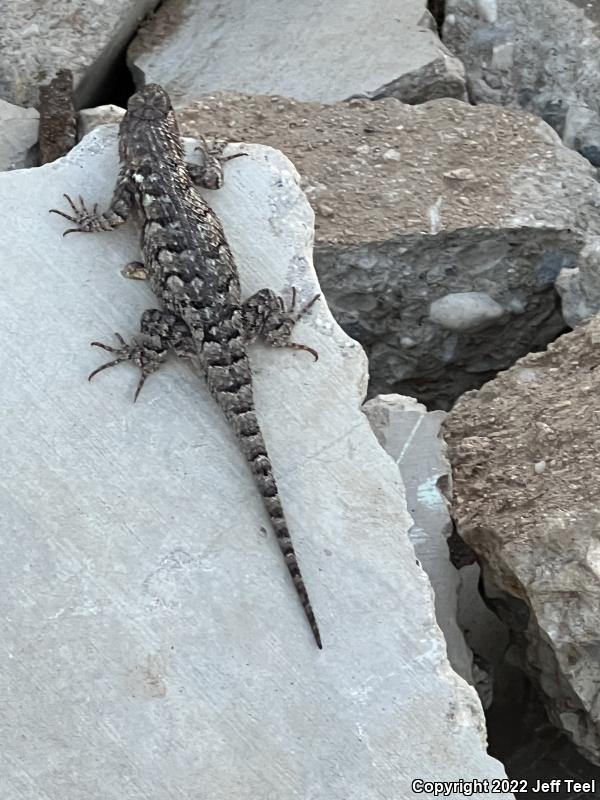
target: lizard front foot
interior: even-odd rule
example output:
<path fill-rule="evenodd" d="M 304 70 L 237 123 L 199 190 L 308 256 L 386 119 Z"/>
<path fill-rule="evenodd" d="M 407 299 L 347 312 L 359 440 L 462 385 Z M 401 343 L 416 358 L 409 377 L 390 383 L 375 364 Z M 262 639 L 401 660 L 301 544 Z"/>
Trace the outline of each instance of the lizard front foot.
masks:
<path fill-rule="evenodd" d="M 200 153 L 200 164 L 186 163 L 188 174 L 193 183 L 201 187 L 209 189 L 218 189 L 222 187 L 224 181 L 223 168 L 224 163 L 239 157 L 249 155 L 243 151 L 226 156 L 222 155 L 229 142 L 214 140 L 210 143 L 205 137 L 199 136 L 202 145 L 195 147 L 195 151 Z"/>
<path fill-rule="evenodd" d="M 276 330 L 270 333 L 266 334 L 265 339 L 270 343 L 275 345 L 298 350 L 303 350 L 313 355 L 314 360 L 317 361 L 319 357 L 318 352 L 309 346 L 291 341 L 289 337 L 291 336 L 291 326 L 288 333 L 284 325 L 282 330 Z M 286 312 L 283 306 L 283 311 L 288 315 L 289 323 L 293 326 L 308 312 L 317 300 L 321 297 L 320 293 L 315 295 L 311 300 L 298 310 L 296 310 L 297 294 L 296 287 L 291 287 L 292 297 L 289 308 Z"/>
<path fill-rule="evenodd" d="M 96 368 L 88 377 L 89 382 L 97 374 L 105 369 L 126 361 L 131 361 L 141 370 L 141 374 L 134 397 L 135 402 L 148 376 L 159 369 L 166 359 L 168 354 L 162 347 L 154 347 L 150 336 L 144 342 L 134 339 L 134 344 L 129 345 L 120 334 L 114 333 L 121 346 L 117 348 L 95 341 L 90 344 L 117 355 L 115 359 Z"/>
<path fill-rule="evenodd" d="M 74 223 L 77 227 L 68 229 L 63 232 L 63 237 L 72 232 L 92 232 L 102 230 L 97 213 L 98 204 L 94 204 L 92 211 L 88 210 L 82 197 L 78 196 L 78 205 L 73 201 L 69 195 L 63 194 L 70 206 L 73 214 L 71 215 L 57 209 L 50 209 L 48 213 L 55 213 Z"/>
<path fill-rule="evenodd" d="M 261 289 L 244 302 L 241 309 L 244 326 L 246 342 L 251 343 L 261 334 L 266 343 L 278 347 L 305 351 L 310 353 L 316 362 L 319 356 L 318 352 L 309 346 L 292 341 L 291 337 L 294 326 L 312 307 L 321 295 L 317 294 L 311 300 L 298 310 L 296 309 L 297 299 L 297 289 L 293 286 L 291 302 L 288 309 L 283 298 L 269 289 Z"/>

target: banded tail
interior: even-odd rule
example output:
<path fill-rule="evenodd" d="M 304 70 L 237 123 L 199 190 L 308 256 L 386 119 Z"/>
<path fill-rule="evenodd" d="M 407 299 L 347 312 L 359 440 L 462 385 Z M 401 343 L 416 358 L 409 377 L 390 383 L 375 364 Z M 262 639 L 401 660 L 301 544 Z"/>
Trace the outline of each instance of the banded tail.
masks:
<path fill-rule="evenodd" d="M 322 649 L 320 633 L 299 566 L 285 518 L 271 463 L 254 408 L 253 395 L 249 367 L 247 373 L 243 369 L 244 380 L 239 372 L 234 377 L 228 364 L 225 368 L 213 364 L 208 367 L 206 374 L 208 386 L 235 432 L 242 451 L 250 465 L 267 511 L 283 557 L 319 649 Z M 226 382 L 230 385 L 225 389 Z M 240 361 L 246 360 L 243 356 Z"/>
<path fill-rule="evenodd" d="M 319 649 L 322 649 L 320 633 L 298 562 L 284 514 L 270 459 L 266 450 L 266 447 L 254 410 L 245 412 L 243 422 L 245 428 L 253 430 L 252 434 L 239 433 L 241 448 L 250 464 L 266 508 L 283 557 Z"/>

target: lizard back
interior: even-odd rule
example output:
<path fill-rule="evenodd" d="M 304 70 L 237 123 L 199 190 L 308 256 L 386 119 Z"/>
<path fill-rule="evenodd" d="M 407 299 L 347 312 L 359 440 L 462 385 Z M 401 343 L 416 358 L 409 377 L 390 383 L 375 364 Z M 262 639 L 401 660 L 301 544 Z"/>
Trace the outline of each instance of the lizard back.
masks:
<path fill-rule="evenodd" d="M 182 319 L 191 334 L 195 355 L 204 372 L 209 389 L 232 427 L 252 470 L 289 572 L 318 646 L 322 647 L 319 630 L 299 567 L 283 510 L 271 463 L 255 411 L 251 368 L 246 349 L 247 321 L 244 316 L 238 272 L 219 219 L 197 191 L 190 177 L 175 116 L 168 96 L 160 86 L 148 85 L 131 98 L 120 128 L 121 172 L 130 178 L 132 201 L 139 217 L 144 262 L 153 291 L 171 313 Z"/>

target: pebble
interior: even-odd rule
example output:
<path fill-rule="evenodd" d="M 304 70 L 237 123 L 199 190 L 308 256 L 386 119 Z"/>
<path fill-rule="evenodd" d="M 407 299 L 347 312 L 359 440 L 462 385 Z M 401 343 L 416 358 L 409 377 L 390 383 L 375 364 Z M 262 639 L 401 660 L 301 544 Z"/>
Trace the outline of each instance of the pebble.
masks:
<path fill-rule="evenodd" d="M 390 148 L 383 153 L 383 159 L 387 161 L 400 161 L 402 157 L 400 151 L 396 150 L 397 149 Z"/>
<path fill-rule="evenodd" d="M 460 293 L 450 293 L 431 303 L 429 313 L 431 321 L 440 325 L 448 330 L 459 332 L 485 328 L 503 316 L 504 312 L 503 307 L 487 294 L 480 292 L 464 292 Z"/>
<path fill-rule="evenodd" d="M 317 205 L 317 210 L 320 215 L 324 217 L 334 217 L 334 210 L 330 206 L 321 203 Z"/>
<path fill-rule="evenodd" d="M 474 172 L 470 169 L 465 167 L 457 168 L 446 172 L 443 175 L 444 178 L 458 180 L 472 180 L 475 176 Z"/>

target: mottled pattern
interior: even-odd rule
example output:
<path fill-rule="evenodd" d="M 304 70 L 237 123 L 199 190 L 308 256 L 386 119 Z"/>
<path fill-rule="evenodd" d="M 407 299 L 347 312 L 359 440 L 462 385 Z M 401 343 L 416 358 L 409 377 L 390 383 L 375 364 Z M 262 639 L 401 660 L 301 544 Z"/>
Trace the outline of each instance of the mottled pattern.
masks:
<path fill-rule="evenodd" d="M 127 112 L 121 123 L 119 138 L 121 169 L 109 209 L 103 213 L 87 209 L 81 197 L 77 203 L 67 196 L 72 213 L 53 210 L 76 225 L 65 232 L 94 232 L 114 229 L 127 219 L 132 209 L 138 213 L 144 262 L 127 265 L 125 275 L 135 278 L 147 278 L 163 309 L 145 311 L 141 321 L 141 336 L 128 345 L 120 336 L 118 348 L 97 342 L 93 344 L 117 355 L 115 359 L 91 374 L 129 359 L 141 369 L 136 399 L 146 378 L 165 362 L 169 348 L 182 357 L 194 359 L 202 368 L 210 390 L 234 430 L 255 477 L 283 555 L 317 643 L 321 649 L 320 634 L 297 561 L 266 447 L 255 413 L 251 372 L 246 346 L 260 335 L 273 346 L 308 350 L 317 359 L 317 352 L 289 340 L 294 324 L 319 296 L 298 311 L 295 307 L 296 293 L 292 290 L 290 309 L 272 290 L 264 289 L 242 302 L 238 272 L 219 219 L 194 189 L 194 184 L 217 189 L 223 184 L 222 163 L 239 155 L 224 157 L 221 148 L 202 143 L 200 165 L 186 165 L 176 120 L 168 96 L 159 85 L 148 85 L 130 99 Z"/>

